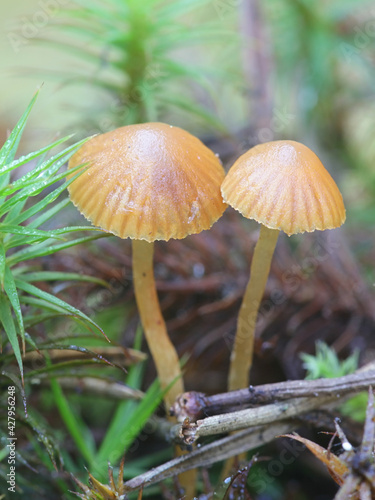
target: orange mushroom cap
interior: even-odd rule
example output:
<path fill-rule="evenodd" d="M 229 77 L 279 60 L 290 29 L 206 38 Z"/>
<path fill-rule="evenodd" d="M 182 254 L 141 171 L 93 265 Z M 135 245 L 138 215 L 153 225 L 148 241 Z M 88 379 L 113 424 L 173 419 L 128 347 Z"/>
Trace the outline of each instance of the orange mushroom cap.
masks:
<path fill-rule="evenodd" d="M 225 175 L 223 168 L 217 156 L 198 139 L 182 129 L 162 123 L 148 123 L 126 126 L 95 137 L 87 142 L 72 157 L 69 163 L 69 169 L 88 162 L 89 168 L 71 183 L 68 189 L 73 202 L 82 214 L 95 225 L 122 238 L 142 239 L 151 242 L 157 240 L 179 239 L 209 228 L 222 214 L 227 206 L 221 198 L 220 187 Z"/>
<path fill-rule="evenodd" d="M 241 156 L 230 169 L 222 185 L 222 194 L 225 201 L 247 218 L 253 219 L 272 229 L 282 230 L 289 235 L 299 233 L 336 228 L 344 223 L 346 215 L 342 196 L 336 184 L 317 156 L 307 147 L 295 141 L 283 140 L 261 144 L 254 147 Z"/>

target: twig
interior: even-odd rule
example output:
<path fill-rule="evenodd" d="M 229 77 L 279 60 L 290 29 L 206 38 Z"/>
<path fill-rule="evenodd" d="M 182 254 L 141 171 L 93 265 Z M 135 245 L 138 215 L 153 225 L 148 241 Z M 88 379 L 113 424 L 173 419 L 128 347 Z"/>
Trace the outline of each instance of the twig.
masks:
<path fill-rule="evenodd" d="M 337 401 L 343 393 L 349 393 L 364 389 L 374 384 L 375 378 L 374 364 L 371 363 L 354 374 L 336 379 L 322 379 L 311 381 L 299 381 L 283 383 L 281 392 L 280 384 L 268 384 L 268 388 L 273 385 L 273 390 L 268 392 L 276 399 L 275 394 L 292 394 L 289 390 L 290 386 L 294 387 L 293 394 L 297 393 L 301 397 L 294 397 L 256 408 L 252 408 L 208 417 L 195 423 L 190 421 L 187 416 L 183 422 L 178 434 L 185 444 L 192 444 L 200 437 L 231 432 L 243 429 L 257 425 L 261 425 L 291 418 L 323 406 Z M 279 390 L 274 390 L 277 385 Z M 302 386 L 304 390 L 300 391 Z"/>
<path fill-rule="evenodd" d="M 117 362 L 123 366 L 130 366 L 147 359 L 147 355 L 140 351 L 131 348 L 127 348 L 119 346 L 115 347 L 94 347 L 91 349 L 84 349 L 77 346 L 61 346 L 63 347 L 51 349 L 41 349 L 38 351 L 31 351 L 26 353 L 23 357 L 23 362 L 37 362 L 44 361 L 44 352 L 47 352 L 50 359 L 55 362 L 62 362 L 68 360 L 75 360 L 91 358 L 93 357 L 107 359 L 112 362 Z"/>
<path fill-rule="evenodd" d="M 294 398 L 281 402 L 256 408 L 238 411 L 206 418 L 195 423 L 190 423 L 188 418 L 183 423 L 179 431 L 180 438 L 187 444 L 192 444 L 200 437 L 226 433 L 244 429 L 258 425 L 262 425 L 276 422 L 292 418 L 326 404 L 331 402 L 336 399 L 336 396 L 319 396 L 315 398 Z"/>
<path fill-rule="evenodd" d="M 271 402 L 287 400 L 291 398 L 314 398 L 327 395 L 338 398 L 350 392 L 367 389 L 369 385 L 375 385 L 375 365 L 367 365 L 366 370 L 360 370 L 353 374 L 338 378 L 310 380 L 300 380 L 262 385 L 236 391 L 208 396 L 202 393 L 192 391 L 182 394 L 176 401 L 171 411 L 181 423 L 187 418 L 193 422 L 203 417 L 223 413 L 230 412 L 261 404 L 266 404 Z"/>
<path fill-rule="evenodd" d="M 194 468 L 207 466 L 230 457 L 258 447 L 271 441 L 278 435 L 284 434 L 287 429 L 291 429 L 295 424 L 293 417 L 336 401 L 337 397 L 331 386 L 331 392 L 309 397 L 294 398 L 261 407 L 207 418 L 192 424 L 186 422 L 182 427 L 178 425 L 171 429 L 172 439 L 186 431 L 185 442 L 191 442 L 201 436 L 227 432 L 240 429 L 244 427 L 250 427 L 201 447 L 188 454 L 170 461 L 130 480 L 125 483 L 125 492 L 130 492 L 145 486 L 149 486 L 168 478 Z M 368 365 L 363 372 L 338 379 L 329 379 L 329 383 L 339 382 L 340 392 L 345 383 L 351 388 L 344 392 L 353 392 L 363 388 L 369 381 L 375 378 L 374 365 Z M 323 380 L 307 382 L 318 383 L 317 388 Z M 269 384 L 273 386 L 280 386 L 280 384 Z M 323 384 L 324 390 L 329 386 Z"/>
<path fill-rule="evenodd" d="M 174 459 L 130 480 L 125 483 L 125 492 L 130 492 L 136 490 L 142 486 L 149 486 L 168 478 L 194 468 L 208 466 L 214 463 L 228 458 L 238 453 L 244 452 L 248 450 L 256 448 L 274 439 L 276 435 L 282 434 L 292 427 L 292 423 L 283 422 L 273 426 L 257 426 L 221 439 L 195 450 L 187 455 Z"/>
<path fill-rule="evenodd" d="M 64 388 L 82 392 L 86 394 L 90 393 L 99 396 L 103 396 L 109 398 L 122 400 L 129 399 L 134 399 L 139 400 L 143 398 L 144 394 L 143 392 L 119 383 L 92 377 L 69 377 L 59 376 L 57 379 L 60 385 Z M 49 380 L 44 380 L 34 377 L 31 381 L 32 384 L 37 385 L 48 385 L 50 384 Z"/>

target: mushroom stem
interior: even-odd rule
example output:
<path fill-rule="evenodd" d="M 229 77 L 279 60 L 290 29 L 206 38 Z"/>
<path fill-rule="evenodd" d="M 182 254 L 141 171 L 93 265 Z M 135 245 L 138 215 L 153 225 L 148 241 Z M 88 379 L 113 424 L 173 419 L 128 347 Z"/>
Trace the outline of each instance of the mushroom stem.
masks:
<path fill-rule="evenodd" d="M 249 375 L 252 364 L 256 322 L 259 308 L 264 292 L 270 269 L 271 263 L 279 232 L 278 230 L 268 228 L 262 224 L 260 230 L 259 238 L 255 248 L 251 265 L 250 277 L 241 306 L 238 318 L 236 335 L 230 361 L 230 366 L 228 384 L 229 391 L 245 388 L 249 385 Z"/>
<path fill-rule="evenodd" d="M 143 240 L 132 240 L 133 260 L 133 273 L 135 294 L 138 308 L 142 324 L 145 334 L 156 368 L 162 390 L 164 389 L 174 380 L 174 384 L 165 395 L 164 398 L 167 413 L 178 395 L 184 392 L 183 382 L 177 353 L 168 335 L 164 319 L 161 312 L 155 285 L 153 269 L 153 256 L 154 244 Z"/>
<path fill-rule="evenodd" d="M 178 396 L 184 392 L 183 380 L 177 353 L 168 335 L 165 322 L 162 315 L 155 285 L 153 265 L 154 244 L 146 241 L 132 239 L 133 260 L 133 275 L 136 300 L 146 338 L 154 361 L 162 390 L 175 380 L 174 384 L 165 395 L 164 398 L 167 414 Z M 180 483 L 184 490 L 187 498 L 194 498 L 196 479 L 196 471 L 192 470 L 184 473 L 179 476 Z M 175 450 L 177 457 L 186 453 L 176 446 Z M 169 417 L 170 421 L 175 419 Z"/>

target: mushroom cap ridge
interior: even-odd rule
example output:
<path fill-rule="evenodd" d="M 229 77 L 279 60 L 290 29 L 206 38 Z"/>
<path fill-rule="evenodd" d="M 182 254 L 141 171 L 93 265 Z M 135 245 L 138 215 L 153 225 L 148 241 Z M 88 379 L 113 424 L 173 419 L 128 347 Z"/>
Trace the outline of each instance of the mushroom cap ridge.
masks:
<path fill-rule="evenodd" d="M 122 238 L 143 239 L 149 241 L 175 239 L 182 238 L 209 228 L 223 213 L 227 205 L 223 202 L 220 189 L 225 173 L 218 157 L 197 138 L 180 128 L 161 123 L 148 123 L 125 126 L 94 137 L 85 143 L 70 159 L 69 169 L 81 164 L 88 164 L 88 169 L 72 182 L 68 189 L 73 202 L 82 214 L 95 225 Z"/>
<path fill-rule="evenodd" d="M 282 230 L 289 235 L 299 233 L 336 228 L 343 224 L 346 218 L 345 209 L 342 196 L 336 184 L 317 156 L 307 147 L 295 141 L 284 140 L 266 143 L 255 146 L 238 158 L 227 174 L 221 189 L 224 201 L 240 212 L 244 216 L 257 221 L 272 229 Z"/>

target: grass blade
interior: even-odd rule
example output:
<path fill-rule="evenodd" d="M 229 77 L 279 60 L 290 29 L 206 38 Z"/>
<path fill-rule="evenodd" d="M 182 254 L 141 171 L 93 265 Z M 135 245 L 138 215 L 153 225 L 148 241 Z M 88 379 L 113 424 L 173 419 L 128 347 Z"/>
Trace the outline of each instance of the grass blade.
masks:
<path fill-rule="evenodd" d="M 80 319 L 85 323 L 89 325 L 103 334 L 105 338 L 109 341 L 107 337 L 104 332 L 96 322 L 82 312 L 77 309 L 64 301 L 48 293 L 43 291 L 31 284 L 25 282 L 20 279 L 16 279 L 15 281 L 17 288 L 31 295 L 46 301 L 46 302 L 58 307 L 70 314 Z"/>
<path fill-rule="evenodd" d="M 28 219 L 37 213 L 45 207 L 46 202 L 46 198 L 49 198 L 49 203 L 53 202 L 61 193 L 64 189 L 56 189 L 56 190 L 39 202 L 15 217 L 8 220 L 8 215 L 4 220 L 4 222 L 16 225 L 21 223 Z M 43 213 L 38 217 L 42 222 L 38 225 L 31 223 L 29 225 L 36 228 L 40 225 L 48 221 L 52 217 L 58 213 L 70 203 L 70 199 L 65 198 L 55 205 L 48 210 L 44 210 Z M 7 243 L 7 247 L 10 248 L 16 245 L 12 238 L 12 244 Z"/>
<path fill-rule="evenodd" d="M 17 336 L 17 333 L 12 314 L 9 302 L 5 294 L 0 291 L 0 321 L 2 324 L 9 341 L 11 345 L 19 367 L 21 375 L 22 381 L 23 383 L 23 366 L 21 352 Z"/>
<path fill-rule="evenodd" d="M 55 378 L 50 378 L 51 387 L 55 402 L 61 416 L 67 428 L 77 447 L 89 466 L 90 466 L 95 450 L 93 440 L 88 440 L 87 437 L 90 433 L 88 428 L 83 423 L 83 421 L 78 421 L 77 417 L 73 412 L 68 403 L 59 384 Z M 92 446 L 88 445 L 89 442 Z"/>
<path fill-rule="evenodd" d="M 104 479 L 106 471 L 102 464 L 107 464 L 109 457 L 112 463 L 117 462 L 133 442 L 147 421 L 154 412 L 162 400 L 164 392 L 160 390 L 158 379 L 149 388 L 145 396 L 141 402 L 129 401 L 122 402 L 118 407 L 103 441 L 95 458 L 94 469 L 96 474 Z M 139 389 L 142 379 L 143 365 L 140 363 L 130 368 L 126 383 L 130 388 Z M 141 330 L 139 327 L 136 337 L 134 348 L 139 350 L 141 339 Z"/>
<path fill-rule="evenodd" d="M 38 186 L 41 180 L 51 178 L 70 157 L 75 153 L 77 149 L 87 141 L 87 139 L 83 139 L 83 140 L 67 148 L 61 152 L 53 156 L 36 167 L 8 186 L 4 187 L 0 192 L 0 196 L 7 196 L 22 188 L 22 190 L 31 186 Z"/>
<path fill-rule="evenodd" d="M 35 103 L 38 96 L 39 90 L 34 96 L 26 110 L 14 128 L 9 137 L 4 144 L 0 151 L 0 167 L 13 160 L 18 147 L 19 142 L 26 124 L 29 115 Z"/>
<path fill-rule="evenodd" d="M 22 314 L 19 297 L 14 278 L 11 271 L 6 265 L 4 275 L 4 289 L 6 294 L 13 309 L 18 324 L 21 337 L 22 341 L 23 352 L 25 352 L 25 333 Z"/>
<path fill-rule="evenodd" d="M 108 233 L 101 233 L 93 236 L 89 236 L 75 239 L 64 243 L 51 245 L 48 244 L 48 240 L 40 244 L 35 245 L 31 247 L 25 248 L 17 252 L 16 252 L 7 259 L 8 264 L 11 266 L 17 263 L 31 259 L 48 255 L 50 255 L 59 251 L 70 248 L 74 246 L 96 240 L 102 238 L 112 236 Z M 93 228 L 87 227 L 86 231 L 92 229 L 90 230 L 98 231 L 98 228 Z"/>
<path fill-rule="evenodd" d="M 0 206 L 0 217 L 6 213 L 21 202 L 28 199 L 29 197 L 38 195 L 46 188 L 54 184 L 67 176 L 67 172 L 62 172 L 62 173 L 52 176 L 52 174 L 50 178 L 43 178 L 33 182 L 31 185 L 22 189 L 11 197 L 5 202 Z M 71 173 L 77 172 L 77 176 L 84 171 L 84 165 L 80 165 L 75 168 L 71 169 Z M 74 179 L 74 178 L 68 179 L 71 183 Z M 67 156 L 64 161 L 70 158 Z M 63 162 L 59 165 L 62 166 Z"/>
<path fill-rule="evenodd" d="M 163 397 L 163 392 L 161 390 L 157 379 L 149 388 L 145 396 L 141 402 L 127 401 L 121 405 L 121 411 L 117 412 L 116 416 L 106 434 L 95 460 L 96 473 L 101 474 L 105 474 L 105 470 L 100 466 L 107 463 L 110 456 L 112 464 L 119 460 L 134 441 L 148 420 L 161 402 Z"/>
<path fill-rule="evenodd" d="M 26 273 L 22 274 L 22 279 L 27 282 L 40 281 L 77 281 L 88 282 L 107 287 L 109 286 L 107 282 L 99 278 L 92 276 L 87 275 L 83 275 L 76 273 L 59 272 L 43 271 L 35 272 Z"/>
<path fill-rule="evenodd" d="M 11 234 L 16 234 L 26 236 L 32 236 L 38 239 L 42 238 L 46 239 L 48 238 L 65 239 L 60 236 L 61 232 L 58 232 L 59 230 L 46 231 L 30 228 L 26 226 L 22 226 L 6 224 L 0 224 L 0 233 Z"/>
<path fill-rule="evenodd" d="M 53 143 L 37 151 L 21 157 L 15 160 L 10 163 L 6 163 L 4 166 L 0 168 L 0 175 L 2 175 L 20 167 L 21 166 L 43 155 L 54 148 L 66 141 L 70 139 L 73 135 L 69 135 L 56 141 Z"/>

